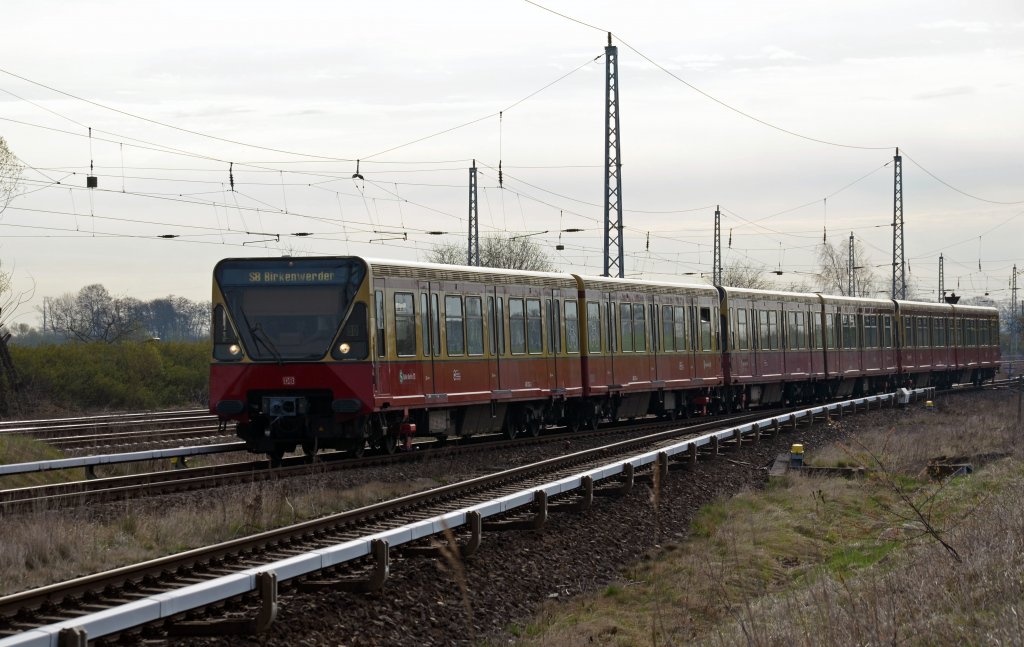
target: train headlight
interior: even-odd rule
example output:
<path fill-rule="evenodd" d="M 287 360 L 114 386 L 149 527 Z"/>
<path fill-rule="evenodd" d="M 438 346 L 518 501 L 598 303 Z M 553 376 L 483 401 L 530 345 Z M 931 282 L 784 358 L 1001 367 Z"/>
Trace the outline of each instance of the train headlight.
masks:
<path fill-rule="evenodd" d="M 241 355 L 241 347 L 237 344 L 232 344 L 228 347 L 228 351 L 232 356 L 237 357 Z"/>
<path fill-rule="evenodd" d="M 346 355 L 350 352 L 351 348 L 349 344 L 344 342 L 340 344 L 339 348 L 339 352 L 344 355 Z"/>

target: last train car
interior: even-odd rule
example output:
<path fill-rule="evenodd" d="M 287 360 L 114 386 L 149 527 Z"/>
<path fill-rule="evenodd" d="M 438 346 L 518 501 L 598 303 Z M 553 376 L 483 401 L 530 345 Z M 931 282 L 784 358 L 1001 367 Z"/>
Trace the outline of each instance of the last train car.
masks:
<path fill-rule="evenodd" d="M 307 454 L 328 446 L 360 454 L 365 446 L 388 452 L 412 433 L 442 436 L 494 432 L 535 434 L 543 423 L 566 422 L 566 400 L 582 394 L 576 279 L 566 274 L 523 272 L 396 261 L 376 261 L 354 257 L 225 259 L 215 267 L 213 288 L 214 348 L 210 384 L 210 408 L 226 424 L 232 421 L 251 452 L 268 453 L 274 462 L 300 445 Z"/>

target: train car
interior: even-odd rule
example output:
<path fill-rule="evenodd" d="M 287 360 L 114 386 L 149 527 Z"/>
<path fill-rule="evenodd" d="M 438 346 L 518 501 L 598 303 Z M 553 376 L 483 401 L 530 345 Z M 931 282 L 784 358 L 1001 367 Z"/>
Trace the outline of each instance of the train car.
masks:
<path fill-rule="evenodd" d="M 896 300 L 898 320 L 900 366 L 898 384 L 909 387 L 921 387 L 929 385 L 948 386 L 958 379 L 953 373 L 956 367 L 956 345 L 951 332 L 955 331 L 952 305 L 944 303 L 927 303 Z"/>
<path fill-rule="evenodd" d="M 589 422 L 601 418 L 635 418 L 650 414 L 674 417 L 702 410 L 719 399 L 719 389 L 724 382 L 721 359 L 719 302 L 717 290 L 709 285 L 663 283 L 611 278 L 576 276 L 579 287 L 579 310 L 582 316 L 584 393 L 582 417 Z"/>
<path fill-rule="evenodd" d="M 225 259 L 214 268 L 214 351 L 210 383 L 211 410 L 223 420 L 235 422 L 250 451 L 268 453 L 275 462 L 299 445 L 309 454 L 325 446 L 361 453 L 367 442 L 374 448 L 392 452 L 403 436 L 418 432 L 442 436 L 502 431 L 511 437 L 522 432 L 538 433 L 542 422 L 564 420 L 566 399 L 582 396 L 577 280 L 569 274 L 522 272 L 345 257 Z"/>
<path fill-rule="evenodd" d="M 952 305 L 955 352 L 955 367 L 951 374 L 950 382 L 979 384 L 985 380 L 991 380 L 999 368 L 1000 351 L 998 309 L 990 307 L 957 305 Z"/>
<path fill-rule="evenodd" d="M 878 393 L 894 387 L 893 377 L 898 371 L 898 354 L 896 337 L 897 313 L 893 300 L 826 295 L 822 295 L 823 310 L 822 327 L 830 397 L 844 397 Z"/>
<path fill-rule="evenodd" d="M 737 409 L 813 399 L 826 375 L 819 324 L 823 305 L 818 295 L 776 291 L 720 287 L 725 337 L 724 358 L 729 409 Z"/>

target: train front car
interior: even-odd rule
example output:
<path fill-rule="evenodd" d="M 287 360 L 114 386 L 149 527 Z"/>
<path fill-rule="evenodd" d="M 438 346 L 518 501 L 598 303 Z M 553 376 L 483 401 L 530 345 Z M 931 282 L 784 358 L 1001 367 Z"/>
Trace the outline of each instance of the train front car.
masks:
<path fill-rule="evenodd" d="M 252 453 L 267 453 L 276 464 L 284 454 L 300 446 L 309 454 L 323 447 L 360 451 L 364 444 L 365 415 L 371 411 L 373 401 L 368 318 L 368 268 L 362 259 L 350 257 L 224 259 L 215 267 L 213 285 L 213 353 L 210 376 L 210 409 L 226 424 L 235 421 L 237 433 Z"/>

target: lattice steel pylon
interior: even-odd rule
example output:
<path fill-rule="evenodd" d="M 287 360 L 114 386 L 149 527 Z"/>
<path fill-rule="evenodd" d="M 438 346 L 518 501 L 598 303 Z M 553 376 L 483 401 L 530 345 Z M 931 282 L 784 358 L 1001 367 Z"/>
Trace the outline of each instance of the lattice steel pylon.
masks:
<path fill-rule="evenodd" d="M 603 276 L 613 276 L 624 277 L 623 225 L 622 218 L 621 169 L 620 144 L 619 94 L 617 47 L 611 44 L 611 34 L 609 31 L 606 52 L 605 170 L 604 266 Z"/>
<path fill-rule="evenodd" d="M 853 232 L 852 231 L 849 237 L 848 262 L 848 283 L 847 296 L 856 296 L 855 291 L 855 241 Z"/>
<path fill-rule="evenodd" d="M 902 183 L 902 161 L 897 147 L 894 159 L 894 206 L 893 229 L 892 299 L 906 300 L 906 268 L 904 254 L 903 198 Z"/>
<path fill-rule="evenodd" d="M 722 284 L 722 266 L 721 243 L 720 210 L 720 206 L 716 206 L 714 222 L 714 241 L 713 264 L 713 285 L 718 286 Z"/>
<path fill-rule="evenodd" d="M 938 269 L 938 302 L 942 304 L 945 300 L 944 277 L 944 258 L 942 253 L 940 253 Z"/>
<path fill-rule="evenodd" d="M 469 206 L 468 229 L 468 246 L 467 265 L 472 266 L 480 266 L 479 241 L 478 209 L 477 194 L 477 171 L 474 158 L 472 166 L 469 170 Z"/>

